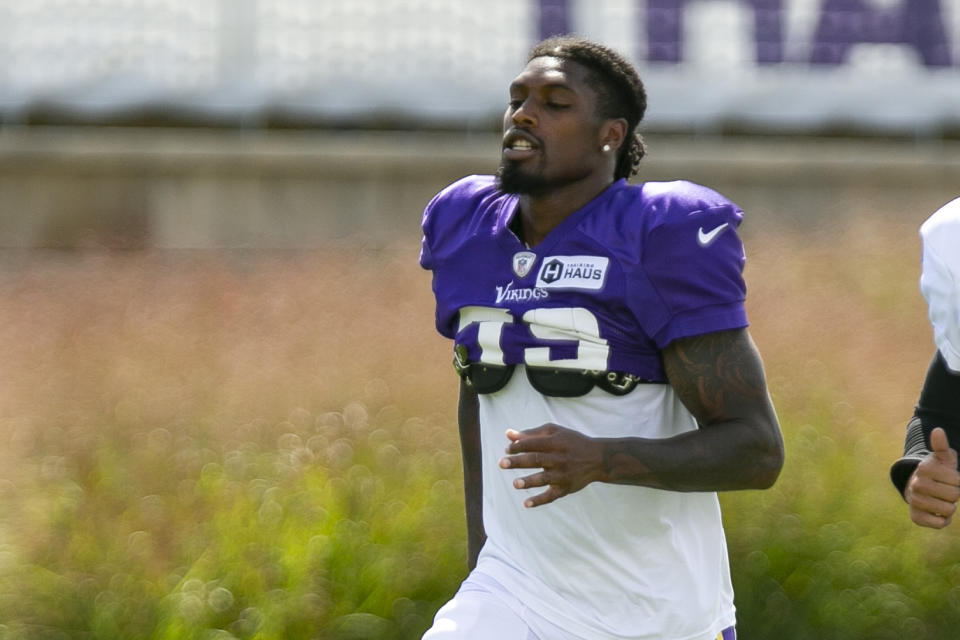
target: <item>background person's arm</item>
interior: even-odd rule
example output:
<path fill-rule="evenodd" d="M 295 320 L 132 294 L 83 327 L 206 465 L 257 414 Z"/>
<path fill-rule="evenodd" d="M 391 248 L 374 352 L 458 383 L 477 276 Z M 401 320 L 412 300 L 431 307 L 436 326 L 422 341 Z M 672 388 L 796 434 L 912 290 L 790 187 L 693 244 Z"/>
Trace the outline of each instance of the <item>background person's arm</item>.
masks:
<path fill-rule="evenodd" d="M 903 456 L 891 465 L 890 478 L 910 506 L 910 517 L 916 524 L 933 528 L 942 528 L 948 525 L 960 499 L 960 473 L 957 469 L 956 449 L 960 446 L 960 373 L 951 371 L 939 351 L 934 356 L 928 369 L 914 414 L 907 426 Z"/>

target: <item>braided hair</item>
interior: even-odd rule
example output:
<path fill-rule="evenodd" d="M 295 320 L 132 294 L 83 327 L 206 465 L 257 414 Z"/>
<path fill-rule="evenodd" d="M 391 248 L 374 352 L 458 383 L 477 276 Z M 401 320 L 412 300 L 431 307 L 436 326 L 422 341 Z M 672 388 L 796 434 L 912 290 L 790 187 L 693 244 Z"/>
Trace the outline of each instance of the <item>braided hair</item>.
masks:
<path fill-rule="evenodd" d="M 635 68 L 623 56 L 607 47 L 578 37 L 566 35 L 547 38 L 534 46 L 529 53 L 527 62 L 538 57 L 553 57 L 576 62 L 588 70 L 588 84 L 596 91 L 598 115 L 602 118 L 624 118 L 627 122 L 626 142 L 618 151 L 615 178 L 628 178 L 638 173 L 640 162 L 646 152 L 645 144 L 636 130 L 645 113 L 647 102 L 644 86 Z"/>

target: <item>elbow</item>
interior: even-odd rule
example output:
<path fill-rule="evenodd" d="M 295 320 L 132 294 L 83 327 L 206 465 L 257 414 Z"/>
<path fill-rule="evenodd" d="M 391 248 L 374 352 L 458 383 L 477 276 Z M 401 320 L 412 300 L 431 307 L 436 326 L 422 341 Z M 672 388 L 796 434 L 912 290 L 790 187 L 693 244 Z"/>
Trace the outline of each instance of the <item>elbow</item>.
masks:
<path fill-rule="evenodd" d="M 779 462 L 771 461 L 769 465 L 764 467 L 757 476 L 754 489 L 763 490 L 769 489 L 773 487 L 780 474 L 782 467 L 782 457 Z"/>
<path fill-rule="evenodd" d="M 757 461 L 755 480 L 753 488 L 762 490 L 771 488 L 779 477 L 784 463 L 785 453 L 782 437 L 780 437 L 779 428 L 777 428 L 775 437 L 769 439 L 756 457 Z"/>

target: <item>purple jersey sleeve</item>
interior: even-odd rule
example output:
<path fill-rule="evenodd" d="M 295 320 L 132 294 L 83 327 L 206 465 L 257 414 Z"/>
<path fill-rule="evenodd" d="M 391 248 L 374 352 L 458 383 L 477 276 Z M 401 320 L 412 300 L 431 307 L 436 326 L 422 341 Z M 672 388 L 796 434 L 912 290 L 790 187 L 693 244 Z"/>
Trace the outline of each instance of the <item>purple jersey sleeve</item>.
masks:
<path fill-rule="evenodd" d="M 425 207 L 421 221 L 422 239 L 419 260 L 421 267 L 427 270 L 433 270 L 436 266 L 433 249 L 438 243 L 437 235 L 441 232 L 437 229 L 442 225 L 441 212 L 445 201 L 450 199 L 452 190 L 456 182 L 436 194 Z"/>
<path fill-rule="evenodd" d="M 428 270 L 433 270 L 435 265 L 431 246 L 432 244 L 430 238 L 435 219 L 434 211 L 436 204 L 442 193 L 442 192 L 432 198 L 424 210 L 421 221 L 422 238 L 419 259 L 419 263 L 422 268 Z"/>
<path fill-rule="evenodd" d="M 486 210 L 496 195 L 493 176 L 478 176 L 474 175 L 460 179 L 442 190 L 429 202 L 424 211 L 421 224 L 423 234 L 419 259 L 421 267 L 434 272 L 432 286 L 437 303 L 436 318 L 436 327 L 441 334 L 452 339 L 456 333 L 457 305 L 453 300 L 469 281 L 470 273 L 450 263 L 462 257 L 471 240 L 488 221 L 478 213 Z"/>
<path fill-rule="evenodd" d="M 421 222 L 422 235 L 420 263 L 424 269 L 435 270 L 443 256 L 463 241 L 463 236 L 475 232 L 470 227 L 477 223 L 469 216 L 495 193 L 493 176 L 467 176 L 449 185 L 433 197 L 424 210 Z"/>
<path fill-rule="evenodd" d="M 742 275 L 745 259 L 743 245 L 736 231 L 744 215 L 737 206 L 711 190 L 691 183 L 670 183 L 672 190 L 661 195 L 658 211 L 648 230 L 642 257 L 642 270 L 659 304 L 651 304 L 647 290 L 642 290 L 642 297 L 629 299 L 629 304 L 649 335 L 660 348 L 679 338 L 722 330 L 741 328 L 748 325 L 744 304 L 746 289 Z"/>

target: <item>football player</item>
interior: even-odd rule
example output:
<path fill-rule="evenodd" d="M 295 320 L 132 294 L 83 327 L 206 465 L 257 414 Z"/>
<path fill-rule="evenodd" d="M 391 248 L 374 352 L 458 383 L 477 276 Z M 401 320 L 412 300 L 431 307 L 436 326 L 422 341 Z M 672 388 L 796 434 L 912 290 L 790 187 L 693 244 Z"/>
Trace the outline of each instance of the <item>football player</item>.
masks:
<path fill-rule="evenodd" d="M 421 265 L 433 272 L 437 330 L 454 342 L 454 367 L 462 378 L 458 413 L 464 468 L 470 574 L 450 602 L 439 610 L 425 640 L 491 639 L 729 640 L 735 636 L 735 610 L 717 490 L 770 488 L 784 462 L 782 436 L 744 310 L 743 248 L 737 232 L 742 210 L 717 192 L 690 182 L 628 184 L 645 152 L 636 130 L 647 106 L 644 87 L 634 68 L 616 52 L 590 41 L 560 36 L 534 46 L 523 71 L 510 83 L 499 174 L 463 178 L 437 194 L 424 210 Z"/>
<path fill-rule="evenodd" d="M 925 221 L 920 230 L 923 246 L 920 288 L 926 300 L 937 349 L 928 370 L 913 417 L 908 423 L 903 456 L 891 467 L 891 478 L 909 506 L 910 518 L 918 525 L 934 528 L 944 528 L 950 523 L 960 496 L 960 479 L 956 449 L 960 443 L 960 197 L 941 208 Z"/>

